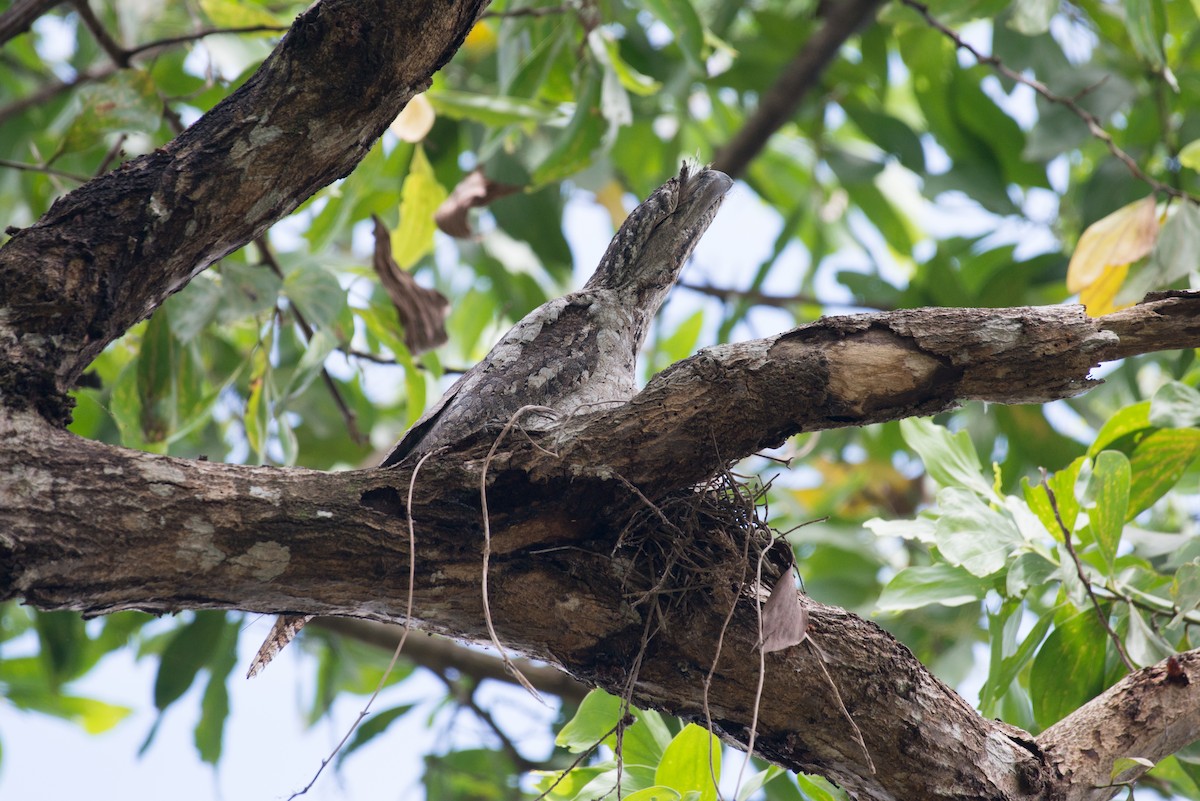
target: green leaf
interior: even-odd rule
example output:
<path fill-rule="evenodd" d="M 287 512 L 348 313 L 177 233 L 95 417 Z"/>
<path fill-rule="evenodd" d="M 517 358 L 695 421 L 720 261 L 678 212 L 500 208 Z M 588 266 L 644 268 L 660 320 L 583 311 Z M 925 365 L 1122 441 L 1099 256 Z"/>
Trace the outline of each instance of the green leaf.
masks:
<path fill-rule="evenodd" d="M 82 617 L 76 612 L 70 611 L 47 612 L 38 610 L 34 617 L 34 627 L 37 633 L 40 647 L 38 654 L 39 660 L 51 683 L 55 687 L 77 676 L 84 663 L 85 651 L 89 642 Z"/>
<path fill-rule="evenodd" d="M 126 707 L 111 704 L 94 699 L 48 692 L 33 694 L 6 688 L 6 699 L 19 708 L 39 712 L 63 719 L 81 727 L 89 734 L 99 734 L 109 731 L 131 714 L 132 710 Z"/>
<path fill-rule="evenodd" d="M 796 779 L 797 785 L 800 791 L 803 801 L 849 801 L 849 796 L 843 791 L 822 777 L 802 774 L 797 774 Z"/>
<path fill-rule="evenodd" d="M 603 71 L 589 62 L 584 66 L 580 82 L 579 96 L 574 113 L 569 123 L 557 137 L 553 146 L 532 171 L 532 182 L 538 186 L 568 177 L 590 162 L 593 153 L 600 147 L 607 127 L 600 106 L 603 83 Z"/>
<path fill-rule="evenodd" d="M 694 72 L 704 72 L 705 44 L 705 36 L 706 30 L 690 0 L 645 0 L 644 7 L 652 14 L 665 24 L 674 36 L 685 58 Z"/>
<path fill-rule="evenodd" d="M 1138 770 L 1139 772 L 1144 768 L 1153 768 L 1155 764 L 1153 761 L 1142 757 L 1120 757 L 1114 761 L 1113 765 L 1110 772 L 1110 779 L 1115 783 L 1120 775 L 1130 770 Z"/>
<path fill-rule="evenodd" d="M 1146 509 L 1176 485 L 1187 469 L 1200 455 L 1200 430 L 1190 429 L 1166 429 L 1155 431 L 1144 438 L 1136 447 L 1130 457 L 1133 478 L 1130 493 L 1128 514 L 1131 518 Z"/>
<path fill-rule="evenodd" d="M 1059 0 L 1016 0 L 1008 25 L 1015 30 L 1027 36 L 1035 36 L 1047 32 L 1052 18 L 1058 10 L 1060 6 Z"/>
<path fill-rule="evenodd" d="M 137 384 L 141 413 L 141 431 L 146 442 L 162 442 L 173 430 L 175 406 L 174 401 L 174 378 L 179 370 L 179 352 L 170 330 L 167 310 L 161 307 L 150 319 L 143 334 L 137 362 Z"/>
<path fill-rule="evenodd" d="M 980 691 L 980 712 L 986 716 L 994 716 L 998 702 L 1009 690 L 1012 684 L 1033 656 L 1053 622 L 1054 614 L 1053 610 L 1044 613 L 1018 646 L 1009 653 L 1008 640 L 1015 640 L 1017 627 L 1023 620 L 1024 607 L 1013 603 L 1012 608 L 1016 612 L 1003 621 L 1000 615 L 989 614 L 989 629 L 992 639 L 991 658 L 988 677 Z"/>
<path fill-rule="evenodd" d="M 631 726 L 626 727 L 622 735 L 621 744 L 622 757 L 626 765 L 657 766 L 661 760 L 664 751 L 672 739 L 671 732 L 660 714 L 652 710 L 632 710 L 636 720 Z M 616 736 L 614 735 L 604 743 L 616 750 Z"/>
<path fill-rule="evenodd" d="M 269 26 L 280 25 L 279 21 L 262 6 L 240 0 L 199 0 L 200 8 L 214 25 L 221 28 L 249 27 L 263 25 Z"/>
<path fill-rule="evenodd" d="M 200 611 L 195 613 L 193 620 L 182 627 L 172 636 L 162 654 L 154 689 L 154 704 L 159 711 L 164 710 L 182 696 L 192 684 L 199 670 L 211 661 L 225 628 L 225 612 Z"/>
<path fill-rule="evenodd" d="M 938 604 L 949 607 L 972 603 L 982 598 L 990 587 L 990 583 L 984 581 L 962 568 L 946 564 L 936 564 L 928 566 L 912 566 L 899 571 L 888 583 L 880 595 L 876 606 L 882 611 L 898 612 Z"/>
<path fill-rule="evenodd" d="M 694 791 L 699 792 L 698 801 L 716 801 L 718 793 L 714 778 L 719 781 L 721 769 L 721 745 L 719 740 L 703 728 L 695 724 L 687 724 L 667 747 L 655 772 L 655 784 L 672 788 L 682 795 Z"/>
<path fill-rule="evenodd" d="M 1026 552 L 1017 556 L 1009 566 L 1006 576 L 1006 595 L 1011 598 L 1021 598 L 1031 589 L 1042 585 L 1054 577 L 1059 568 L 1057 564 L 1039 553 Z"/>
<path fill-rule="evenodd" d="M 767 768 L 753 775 L 739 787 L 735 801 L 746 801 L 753 796 L 767 784 L 780 776 L 786 776 L 789 772 L 778 766 L 772 765 Z"/>
<path fill-rule="evenodd" d="M 598 689 L 589 692 L 580 705 L 572 719 L 562 727 L 555 739 L 555 744 L 573 753 L 581 753 L 595 746 L 608 736 L 621 717 L 621 700 Z"/>
<path fill-rule="evenodd" d="M 669 787 L 657 785 L 649 787 L 624 796 L 627 801 L 679 801 L 682 797 L 680 793 Z"/>
<path fill-rule="evenodd" d="M 624 89 L 640 96 L 650 96 L 660 91 L 663 86 L 660 82 L 636 70 L 621 57 L 619 44 L 606 28 L 598 28 L 589 33 L 588 41 L 592 51 L 601 62 L 611 69 Z"/>
<path fill-rule="evenodd" d="M 373 714 L 357 727 L 354 736 L 346 746 L 339 752 L 336 764 L 340 765 L 343 760 L 352 753 L 363 746 L 382 733 L 395 721 L 414 708 L 416 704 L 404 704 Z"/>
<path fill-rule="evenodd" d="M 433 249 L 435 225 L 434 215 L 440 204 L 447 199 L 447 190 L 438 182 L 422 145 L 417 144 L 401 192 L 400 222 L 392 237 L 392 254 L 401 269 L 409 269 Z"/>
<path fill-rule="evenodd" d="M 1183 146 L 1178 154 L 1178 158 L 1182 166 L 1192 170 L 1200 172 L 1200 139 L 1196 139 Z"/>
<path fill-rule="evenodd" d="M 102 82 L 87 85 L 77 90 L 71 112 L 72 116 L 62 135 L 57 153 L 61 154 L 84 150 L 105 143 L 104 134 L 121 132 L 130 133 L 153 132 L 159 127 L 162 115 L 162 104 L 153 81 L 148 72 L 136 68 L 121 70 Z"/>
<path fill-rule="evenodd" d="M 1057 627 L 1046 639 L 1034 660 L 1030 675 L 1030 693 L 1036 722 L 1044 728 L 1056 722 L 1077 709 L 1104 689 L 1105 655 L 1109 639 L 1094 610 L 1089 608 L 1075 615 Z"/>
<path fill-rule="evenodd" d="M 955 486 L 940 490 L 937 496 L 938 515 L 935 532 L 935 540 L 942 555 L 951 565 L 961 566 L 974 575 L 981 577 L 989 576 L 1001 570 L 1014 550 L 1024 544 L 1024 540 L 1011 518 L 993 509 L 972 492 Z"/>
<path fill-rule="evenodd" d="M 243 418 L 244 430 L 251 449 L 257 454 L 260 461 L 264 460 L 269 419 L 269 404 L 265 397 L 270 380 L 270 363 L 266 355 L 266 349 L 259 347 L 253 355 L 254 369 L 250 383 L 251 388 Z"/>
<path fill-rule="evenodd" d="M 1152 425 L 1162 428 L 1187 428 L 1200 426 L 1200 391 L 1180 382 L 1173 381 L 1165 384 L 1156 391 L 1150 403 L 1149 420 Z"/>
<path fill-rule="evenodd" d="M 705 318 L 704 309 L 699 309 L 678 326 L 672 334 L 659 340 L 655 349 L 653 362 L 656 372 L 691 355 L 694 351 L 702 330 Z"/>
<path fill-rule="evenodd" d="M 980 461 L 966 430 L 954 434 L 926 418 L 908 418 L 900 422 L 900 430 L 906 444 L 922 458 L 927 472 L 936 482 L 944 487 L 964 487 L 985 498 L 995 497 L 990 484 L 982 478 Z"/>
<path fill-rule="evenodd" d="M 1107 449 L 1114 443 L 1130 435 L 1152 427 L 1149 417 L 1151 406 L 1151 401 L 1144 401 L 1123 408 L 1109 418 L 1101 428 L 1092 444 L 1088 449 L 1087 456 L 1093 457 L 1103 450 Z"/>
<path fill-rule="evenodd" d="M 282 288 L 283 294 L 287 296 L 311 326 L 318 329 L 334 326 L 347 306 L 346 293 L 333 274 L 319 266 L 311 264 L 300 264 L 289 271 L 285 277 Z"/>
<path fill-rule="evenodd" d="M 1150 0 L 1124 0 L 1125 17 L 1126 27 L 1135 50 L 1152 69 L 1161 69 L 1165 63 L 1161 39 L 1156 32 L 1154 3 Z"/>
<path fill-rule="evenodd" d="M 228 622 L 223 628 L 220 640 L 208 665 L 209 677 L 201 702 L 201 716 L 194 731 L 194 742 L 202 762 L 216 766 L 222 752 L 224 727 L 229 714 L 228 677 L 237 663 L 238 625 Z"/>
<path fill-rule="evenodd" d="M 1194 559 L 1178 567 L 1172 579 L 1171 592 L 1172 599 L 1182 614 L 1200 607 L 1200 559 Z"/>
<path fill-rule="evenodd" d="M 222 297 L 222 287 L 206 272 L 196 277 L 181 291 L 169 297 L 164 304 L 171 332 L 179 342 L 186 344 L 192 341 L 210 323 L 215 319 Z"/>
<path fill-rule="evenodd" d="M 1124 524 L 1127 518 L 1131 480 L 1131 469 L 1129 461 L 1122 453 L 1115 451 L 1103 451 L 1097 456 L 1089 487 L 1094 506 L 1089 510 L 1091 532 L 1109 569 L 1111 575 Z"/>
<path fill-rule="evenodd" d="M 283 281 L 267 267 L 242 263 L 227 258 L 220 264 L 220 277 L 223 294 L 217 315 L 219 322 L 230 323 L 260 315 L 274 310 Z"/>
<path fill-rule="evenodd" d="M 1062 526 L 1066 527 L 1068 532 L 1074 532 L 1079 506 L 1075 493 L 1075 487 L 1080 473 L 1087 461 L 1086 457 L 1079 457 L 1064 469 L 1049 475 L 1046 482 L 1054 496 L 1054 507 L 1050 501 L 1050 496 L 1044 486 L 1039 482 L 1035 484 L 1026 479 L 1022 481 L 1025 499 L 1030 509 L 1034 512 L 1050 534 L 1061 543 L 1063 537 Z M 1062 521 L 1061 525 L 1053 513 L 1056 505 Z"/>
<path fill-rule="evenodd" d="M 1128 653 L 1135 666 L 1146 667 L 1155 664 L 1175 654 L 1175 650 L 1162 636 L 1148 625 L 1141 610 L 1133 606 L 1128 606 L 1129 629 L 1124 641 Z"/>
<path fill-rule="evenodd" d="M 466 119 L 495 127 L 518 123 L 534 123 L 556 125 L 565 125 L 570 117 L 559 107 L 515 97 L 481 95 L 458 91 L 438 89 L 425 93 L 431 104 L 439 114 L 454 119 Z"/>

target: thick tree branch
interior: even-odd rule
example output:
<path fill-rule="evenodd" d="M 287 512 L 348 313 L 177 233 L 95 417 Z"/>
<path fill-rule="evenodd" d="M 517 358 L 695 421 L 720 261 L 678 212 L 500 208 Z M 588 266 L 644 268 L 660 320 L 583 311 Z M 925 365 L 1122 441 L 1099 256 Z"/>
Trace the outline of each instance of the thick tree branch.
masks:
<path fill-rule="evenodd" d="M 58 5 L 63 0 L 14 0 L 13 4 L 0 16 L 0 45 L 26 31 L 38 18 Z"/>
<path fill-rule="evenodd" d="M 1152 351 L 1200 346 L 1200 293 L 1167 293 L 1105 317 L 1089 318 L 1080 306 L 1031 307 L 1008 309 L 923 309 L 829 317 L 771 338 L 711 347 L 660 372 L 628 405 L 568 420 L 556 450 L 568 459 L 615 471 L 650 493 L 664 486 L 702 482 L 728 462 L 779 443 L 791 434 L 927 415 L 951 409 L 966 399 L 1008 404 L 1043 403 L 1080 394 L 1097 383 L 1088 373 L 1101 362 Z"/>
<path fill-rule="evenodd" d="M 25 398 L 51 419 L 64 420 L 67 409 L 62 394 L 100 351 L 208 265 L 245 244 L 322 187 L 350 172 L 407 102 L 453 54 L 482 10 L 484 0 L 454 0 L 451 4 L 389 0 L 325 0 L 303 14 L 258 71 L 244 85 L 164 148 L 136 159 L 59 199 L 38 223 L 17 233 L 0 251 L 0 293 L 11 312 L 0 324 L 0 360 L 11 365 L 44 365 L 19 369 L 0 380 L 0 393 Z M 54 379 L 49 386 L 42 371 L 49 368 Z"/>
<path fill-rule="evenodd" d="M 771 135 L 784 125 L 795 113 L 806 94 L 813 87 L 846 40 L 871 19 L 881 0 L 844 0 L 840 2 L 825 4 L 823 25 L 802 46 L 794 58 L 783 69 L 772 84 L 763 94 L 757 110 L 746 121 L 733 138 L 720 149 L 714 157 L 712 167 L 735 178 L 740 177 L 750 163 L 766 144 Z"/>
<path fill-rule="evenodd" d="M 711 349 L 667 370 L 620 410 L 573 419 L 558 431 L 508 438 L 488 468 L 492 548 L 491 613 L 505 644 L 567 668 L 579 678 L 619 693 L 632 679 L 636 703 L 699 719 L 705 716 L 698 689 L 716 654 L 716 637 L 732 604 L 734 613 L 713 680 L 708 709 L 716 727 L 734 742 L 746 743 L 757 683 L 757 622 L 738 558 L 717 560 L 727 571 L 687 593 L 686 613 L 666 610 L 635 677 L 629 674 L 648 613 L 627 588 L 629 566 L 618 552 L 623 520 L 643 505 L 626 480 L 654 499 L 703 479 L 717 466 L 796 431 L 863 423 L 943 409 L 966 397 L 1030 403 L 1075 394 L 1088 386 L 1087 370 L 1097 361 L 1133 351 L 1200 343 L 1200 297 L 1185 295 L 1156 299 L 1109 317 L 1090 320 L 1076 309 L 920 310 L 829 319 L 771 339 Z M 72 608 L 94 615 L 131 607 L 157 611 L 211 607 L 398 620 L 404 613 L 409 558 L 403 503 L 410 466 L 333 474 L 195 462 L 143 454 L 84 441 L 49 426 L 32 412 L 16 412 L 0 422 L 0 598 L 21 597 L 42 608 Z M 781 765 L 831 777 L 863 798 L 1049 798 L 1069 787 L 1061 774 L 1102 775 L 1116 756 L 1164 757 L 1191 731 L 1173 715 L 1147 719 L 1131 754 L 1129 739 L 1098 748 L 1099 733 L 1129 718 L 1129 694 L 1172 694 L 1153 703 L 1185 710 L 1197 704 L 1195 682 L 1141 682 L 1107 705 L 1093 705 L 1053 730 L 1054 762 L 1047 762 L 1032 737 L 980 717 L 887 634 L 849 613 L 810 602 L 811 628 L 851 714 L 859 722 L 877 772 L 870 773 L 806 648 L 767 657 L 770 702 L 761 710 L 756 751 Z M 484 432 L 434 454 L 423 467 L 412 512 L 417 532 L 416 622 L 426 629 L 475 641 L 486 640 L 479 589 L 481 533 L 478 480 L 494 435 Z M 701 548 L 720 548 L 724 528 L 700 531 Z"/>
<path fill-rule="evenodd" d="M 453 670 L 471 677 L 477 682 L 487 679 L 513 684 L 519 684 L 506 669 L 501 660 L 484 652 L 463 646 L 443 637 L 427 636 L 412 636 L 405 643 L 402 655 L 420 666 L 441 672 Z M 322 629 L 378 647 L 390 653 L 394 650 L 399 640 L 401 629 L 395 626 L 363 620 L 329 617 L 316 619 L 307 625 L 306 629 Z M 560 669 L 517 658 L 514 663 L 524 676 L 541 692 L 579 703 L 590 689 Z"/>

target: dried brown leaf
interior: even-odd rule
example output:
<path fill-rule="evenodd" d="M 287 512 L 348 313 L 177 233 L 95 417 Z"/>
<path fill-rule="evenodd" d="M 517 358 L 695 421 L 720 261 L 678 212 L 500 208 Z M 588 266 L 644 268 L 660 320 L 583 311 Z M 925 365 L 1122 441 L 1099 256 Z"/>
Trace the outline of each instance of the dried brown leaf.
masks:
<path fill-rule="evenodd" d="M 435 214 L 436 225 L 445 233 L 456 238 L 469 238 L 474 234 L 467 215 L 470 209 L 490 204 L 493 200 L 515 193 L 521 189 L 517 186 L 494 182 L 487 178 L 481 169 L 476 169 L 463 178 L 453 190 L 448 198 L 440 205 Z"/>
<path fill-rule="evenodd" d="M 450 311 L 449 301 L 438 291 L 420 286 L 410 274 L 398 266 L 392 254 L 390 232 L 378 217 L 373 216 L 375 241 L 373 266 L 385 290 L 397 309 L 404 331 L 405 344 L 413 355 L 433 349 L 447 342 L 448 338 L 444 323 Z"/>
<path fill-rule="evenodd" d="M 763 652 L 768 653 L 782 650 L 801 643 L 806 639 L 809 616 L 807 610 L 801 603 L 789 570 L 776 584 L 762 610 Z"/>

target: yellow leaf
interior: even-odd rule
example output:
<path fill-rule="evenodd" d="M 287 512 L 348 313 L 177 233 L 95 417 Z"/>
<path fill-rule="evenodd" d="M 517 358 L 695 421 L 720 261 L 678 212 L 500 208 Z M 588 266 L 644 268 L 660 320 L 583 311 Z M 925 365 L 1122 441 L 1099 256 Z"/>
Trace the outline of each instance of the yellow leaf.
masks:
<path fill-rule="evenodd" d="M 1088 316 L 1097 317 L 1113 312 L 1118 308 L 1114 303 L 1115 296 L 1120 289 L 1129 271 L 1130 264 L 1124 264 L 1108 267 L 1097 280 L 1080 290 L 1080 301 L 1085 307 Z"/>
<path fill-rule="evenodd" d="M 477 58 L 489 55 L 495 50 L 498 39 L 496 32 L 487 21 L 481 21 L 475 24 L 465 39 L 463 47 L 470 56 Z"/>
<path fill-rule="evenodd" d="M 200 0 L 200 7 L 204 13 L 215 26 L 223 28 L 230 27 L 277 26 L 282 23 L 263 7 L 241 2 L 237 0 Z"/>
<path fill-rule="evenodd" d="M 1153 249 L 1159 229 L 1155 199 L 1152 195 L 1127 205 L 1091 225 L 1083 232 L 1068 266 L 1067 287 L 1070 292 L 1081 292 L 1101 280 L 1111 283 L 1112 277 L 1106 275 L 1110 268 L 1127 265 L 1144 257 Z M 1119 286 L 1119 282 L 1113 289 L 1113 295 Z"/>
<path fill-rule="evenodd" d="M 433 107 L 424 93 L 420 93 L 411 98 L 405 107 L 390 125 L 388 129 L 402 141 L 410 143 L 416 143 L 422 141 L 432 128 L 436 117 Z"/>
<path fill-rule="evenodd" d="M 599 190 L 595 194 L 595 202 L 601 206 L 609 213 L 614 229 L 618 229 L 628 215 L 623 203 L 624 189 L 617 180 L 610 180 Z"/>
<path fill-rule="evenodd" d="M 448 195 L 446 189 L 438 182 L 432 167 L 425 154 L 422 146 L 418 144 L 413 154 L 408 173 L 401 188 L 400 224 L 392 235 L 392 254 L 400 268 L 408 270 L 434 248 L 435 212 Z"/>

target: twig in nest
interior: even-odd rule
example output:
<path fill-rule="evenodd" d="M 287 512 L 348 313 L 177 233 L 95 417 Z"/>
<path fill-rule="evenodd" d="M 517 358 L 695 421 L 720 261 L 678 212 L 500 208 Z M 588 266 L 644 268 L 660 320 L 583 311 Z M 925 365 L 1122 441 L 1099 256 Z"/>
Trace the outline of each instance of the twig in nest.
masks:
<path fill-rule="evenodd" d="M 423 455 L 414 467 L 408 489 L 406 515 L 409 540 L 409 566 L 408 589 L 405 619 L 401 636 L 389 662 L 374 691 L 349 729 L 328 756 L 323 759 L 319 768 L 306 786 L 289 796 L 289 801 L 307 793 L 313 786 L 327 765 L 334 759 L 357 728 L 369 713 L 371 707 L 387 681 L 400 655 L 411 628 L 411 624 L 415 591 L 415 531 L 412 513 L 414 489 L 417 476 L 425 460 L 435 452 L 432 451 Z"/>
<path fill-rule="evenodd" d="M 488 580 L 491 546 L 491 538 L 486 485 L 488 470 L 497 450 L 522 415 L 534 411 L 557 416 L 558 412 L 550 407 L 535 405 L 526 405 L 516 410 L 505 425 L 493 443 L 486 457 L 481 471 L 479 484 L 484 538 L 481 587 L 483 609 L 485 624 L 492 642 L 499 654 L 506 670 L 539 702 L 545 704 L 544 699 L 511 660 L 501 643 L 495 630 L 491 613 L 488 588 Z"/>
<path fill-rule="evenodd" d="M 833 690 L 835 698 L 843 715 L 850 725 L 867 762 L 868 767 L 872 775 L 877 772 L 860 729 L 846 707 L 835 682 L 825 666 L 825 654 L 817 645 L 814 640 L 811 631 L 805 639 L 817 658 L 818 665 L 829 684 Z"/>

